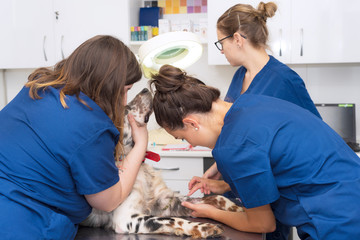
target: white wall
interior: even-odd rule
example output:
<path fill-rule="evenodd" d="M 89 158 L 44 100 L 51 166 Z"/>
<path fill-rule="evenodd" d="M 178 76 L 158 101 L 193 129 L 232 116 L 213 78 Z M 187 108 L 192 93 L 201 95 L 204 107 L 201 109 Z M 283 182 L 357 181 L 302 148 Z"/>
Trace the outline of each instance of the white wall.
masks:
<path fill-rule="evenodd" d="M 321 103 L 355 103 L 357 108 L 357 138 L 360 142 L 360 63 L 355 64 L 299 65 L 290 65 L 303 79 L 314 102 Z M 211 66 L 207 64 L 207 51 L 205 44 L 202 58 L 194 65 L 188 68 L 187 72 L 205 82 L 207 84 L 219 88 L 224 98 L 233 75 L 237 68 L 229 66 Z M 28 79 L 27 78 L 33 69 L 18 69 L 14 70 L 5 70 L 5 77 L 7 88 L 7 102 L 9 102 L 17 93 Z M 139 83 L 135 84 L 129 95 L 129 99 L 132 99 L 143 87 L 147 87 L 147 79 L 143 78 Z M 148 125 L 150 130 L 158 127 L 152 115 Z M 1 101 L 4 97 L 4 93 L 0 90 L 0 109 L 2 106 Z M 2 75 L 0 70 L 0 85 L 2 88 Z M 133 46 L 132 49 L 136 53 L 139 47 Z"/>

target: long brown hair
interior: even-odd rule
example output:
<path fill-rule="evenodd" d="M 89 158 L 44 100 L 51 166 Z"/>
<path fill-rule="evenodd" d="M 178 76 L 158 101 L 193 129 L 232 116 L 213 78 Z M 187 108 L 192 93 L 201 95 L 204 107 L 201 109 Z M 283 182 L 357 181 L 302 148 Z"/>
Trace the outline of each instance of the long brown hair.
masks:
<path fill-rule="evenodd" d="M 50 87 L 61 89 L 59 98 L 63 107 L 67 109 L 66 99 L 66 95 L 75 95 L 80 102 L 89 107 L 87 103 L 79 97 L 80 91 L 93 100 L 96 104 L 100 106 L 113 122 L 122 136 L 122 130 L 124 114 L 123 100 L 124 94 L 124 86 L 132 84 L 140 80 L 142 75 L 137 59 L 128 47 L 118 39 L 111 36 L 104 35 L 100 35 L 92 38 L 81 44 L 68 58 L 61 61 L 55 65 L 53 69 L 49 68 L 41 68 L 37 69 L 29 76 L 28 81 L 25 86 L 30 88 L 29 93 L 30 97 L 34 99 L 40 99 L 39 91 L 43 91 Z M 116 157 L 122 153 L 122 141 L 119 141 L 116 150 Z"/>
<path fill-rule="evenodd" d="M 261 1 L 256 9 L 250 5 L 244 4 L 237 4 L 233 6 L 226 11 L 221 15 L 217 21 L 217 29 L 225 35 L 229 35 L 233 34 L 238 31 L 245 35 L 246 37 L 255 48 L 263 47 L 268 48 L 267 42 L 268 40 L 268 31 L 266 23 L 267 18 L 274 16 L 277 9 L 277 5 L 272 2 L 265 3 Z"/>
<path fill-rule="evenodd" d="M 207 86 L 201 81 L 198 79 L 190 76 L 185 72 L 178 68 L 169 65 L 165 65 L 160 68 L 159 73 L 152 76 L 152 80 L 150 82 L 150 86 L 155 86 L 155 92 L 153 102 L 155 117 L 157 122 L 161 127 L 165 127 L 172 130 L 181 129 L 185 126 L 182 121 L 185 116 L 190 113 L 206 113 L 211 111 L 212 103 L 218 99 L 220 95 L 220 91 L 215 88 Z"/>

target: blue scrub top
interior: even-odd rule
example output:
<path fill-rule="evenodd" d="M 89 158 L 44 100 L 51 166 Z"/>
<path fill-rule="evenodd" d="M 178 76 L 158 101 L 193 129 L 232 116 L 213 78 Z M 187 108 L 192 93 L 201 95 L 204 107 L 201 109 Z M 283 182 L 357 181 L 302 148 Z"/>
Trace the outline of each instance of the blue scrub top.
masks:
<path fill-rule="evenodd" d="M 239 197 L 246 208 L 252 208 L 270 204 L 276 217 L 280 222 L 289 226 L 296 226 L 301 239 L 324 239 L 328 240 L 351 239 L 360 239 L 360 159 L 347 145 L 340 136 L 318 117 L 298 106 L 276 98 L 261 95 L 243 94 L 234 103 L 225 117 L 221 133 L 212 152 L 220 172 L 225 180 Z"/>
<path fill-rule="evenodd" d="M 80 97 L 93 109 L 91 110 L 78 101 L 75 96 L 66 96 L 66 102 L 70 108 L 63 109 L 59 99 L 59 90 L 51 88 L 41 93 L 42 99 L 34 100 L 29 97 L 29 88 L 23 88 L 19 93 L 0 113 L 0 213 L 0 233 L 1 239 L 73 239 L 77 230 L 77 224 L 84 220 L 91 212 L 91 207 L 87 202 L 84 195 L 97 193 L 110 187 L 119 181 L 118 171 L 114 162 L 114 150 L 120 134 L 111 120 L 98 105 L 81 92 Z"/>
<path fill-rule="evenodd" d="M 273 56 L 269 56 L 270 58 L 267 63 L 254 78 L 246 92 L 243 94 L 253 94 L 271 96 L 291 102 L 308 110 L 315 114 L 316 116 L 321 117 L 309 95 L 306 89 L 303 81 L 298 74 L 291 69 L 286 65 L 277 60 Z M 234 102 L 240 95 L 242 89 L 243 81 L 247 69 L 243 66 L 238 69 L 234 75 L 228 91 L 225 98 L 225 101 Z"/>

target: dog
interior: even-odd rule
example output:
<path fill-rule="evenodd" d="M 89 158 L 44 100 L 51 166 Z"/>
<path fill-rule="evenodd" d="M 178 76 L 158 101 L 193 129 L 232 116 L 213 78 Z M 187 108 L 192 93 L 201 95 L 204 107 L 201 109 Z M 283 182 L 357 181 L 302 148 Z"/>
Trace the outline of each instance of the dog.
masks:
<path fill-rule="evenodd" d="M 220 235 L 223 231 L 220 225 L 214 224 L 191 221 L 181 218 L 190 216 L 191 210 L 180 205 L 182 201 L 188 201 L 211 204 L 220 209 L 232 211 L 242 211 L 244 210 L 225 197 L 217 195 L 205 197 L 200 199 L 192 199 L 175 192 L 167 187 L 161 175 L 161 172 L 156 170 L 150 165 L 143 163 L 138 173 L 136 181 L 131 192 L 125 201 L 121 204 L 113 211 L 109 213 L 95 209 L 93 209 L 91 214 L 80 224 L 84 226 L 95 227 L 102 227 L 113 230 L 118 233 L 139 234 L 163 234 L 183 236 L 190 236 L 193 238 L 203 238 L 212 237 Z M 125 153 L 128 153 L 134 145 L 131 135 L 131 129 L 126 116 L 130 112 L 139 124 L 146 124 L 152 111 L 152 93 L 146 88 L 139 92 L 135 97 L 126 107 L 125 115 L 123 140 Z"/>

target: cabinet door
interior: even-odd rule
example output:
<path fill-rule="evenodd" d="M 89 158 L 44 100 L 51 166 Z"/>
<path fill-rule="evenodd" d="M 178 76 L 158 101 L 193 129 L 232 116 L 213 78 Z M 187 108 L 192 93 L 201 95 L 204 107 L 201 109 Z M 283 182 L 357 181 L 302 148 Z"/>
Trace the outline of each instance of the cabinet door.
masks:
<path fill-rule="evenodd" d="M 57 15 L 55 39 L 56 45 L 56 56 L 58 61 L 68 56 L 82 43 L 88 39 L 96 35 L 101 35 L 105 34 L 114 36 L 122 40 L 127 45 L 130 41 L 130 11 L 134 5 L 140 6 L 140 0 L 101 0 L 103 1 L 95 0 L 55 0 L 55 11 Z M 139 14 L 131 14 L 137 16 Z"/>
<path fill-rule="evenodd" d="M 291 0 L 279 0 L 273 1 L 277 6 L 277 10 L 272 18 L 267 18 L 267 25 L 269 33 L 268 46 L 269 44 L 268 54 L 273 55 L 275 58 L 284 63 L 290 63 L 291 59 Z"/>
<path fill-rule="evenodd" d="M 360 2 L 357 0 L 342 1 L 338 0 L 320 0 L 316 1 L 308 0 L 292 0 L 292 63 L 329 63 L 352 62 L 360 62 L 360 53 L 356 50 L 360 41 L 360 33 L 356 30 L 360 23 Z"/>
<path fill-rule="evenodd" d="M 0 25 L 1 29 L 0 48 L 0 68 L 35 68 L 43 66 L 51 66 L 54 62 L 54 51 L 53 28 L 54 18 L 52 1 L 46 0 L 4 0 L 1 1 L 0 14 Z"/>
<path fill-rule="evenodd" d="M 267 25 L 269 33 L 269 39 L 268 44 L 269 46 L 268 53 L 283 62 L 290 62 L 291 50 L 290 46 L 291 26 L 290 18 L 291 19 L 290 13 L 291 5 L 289 0 L 279 0 L 274 2 L 276 3 L 278 8 L 274 17 L 267 19 Z M 216 26 L 217 19 L 229 8 L 234 5 L 240 3 L 238 0 L 230 0 L 224 1 L 212 0 L 208 0 L 208 63 L 211 65 L 227 65 L 229 64 L 223 54 L 214 46 L 214 42 L 217 41 Z M 241 3 L 252 5 L 256 9 L 259 3 L 259 0 L 248 0 Z"/>

